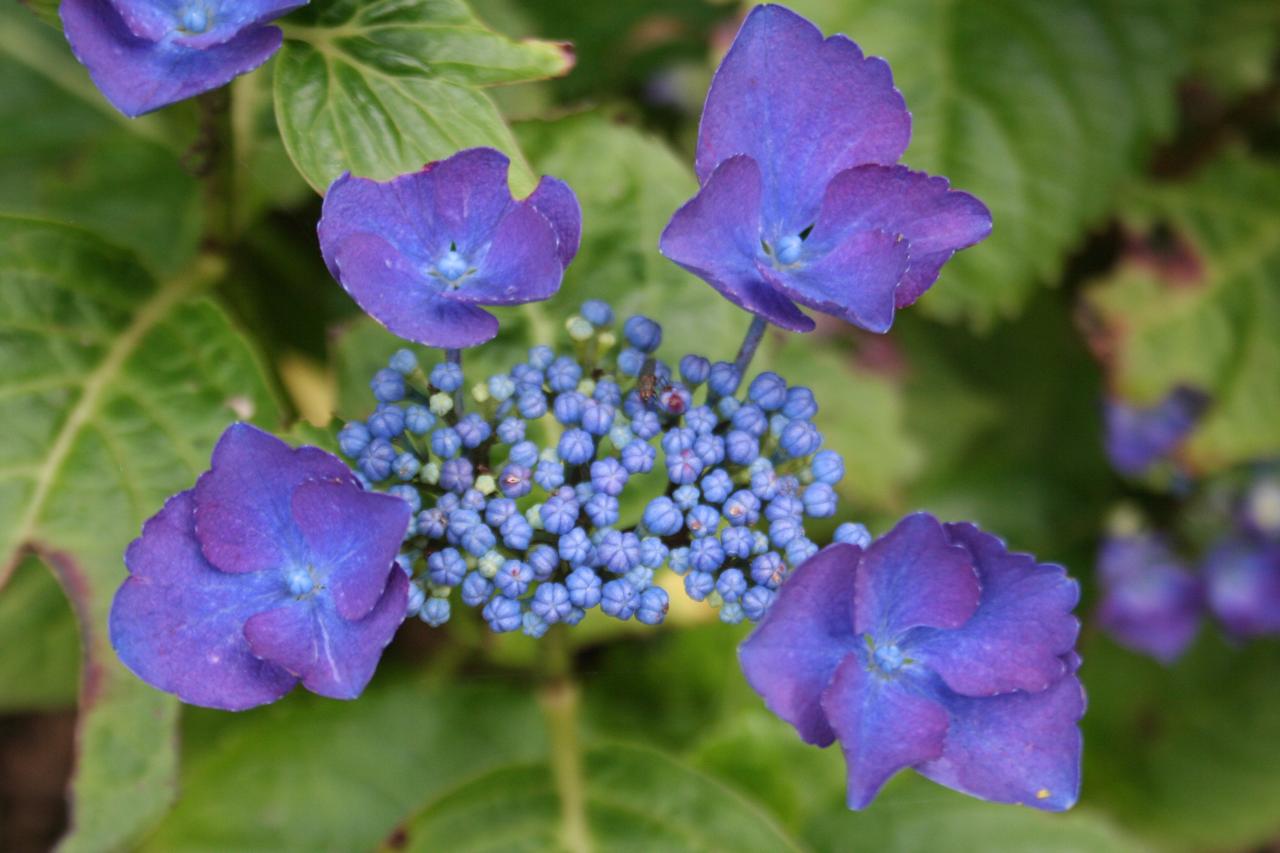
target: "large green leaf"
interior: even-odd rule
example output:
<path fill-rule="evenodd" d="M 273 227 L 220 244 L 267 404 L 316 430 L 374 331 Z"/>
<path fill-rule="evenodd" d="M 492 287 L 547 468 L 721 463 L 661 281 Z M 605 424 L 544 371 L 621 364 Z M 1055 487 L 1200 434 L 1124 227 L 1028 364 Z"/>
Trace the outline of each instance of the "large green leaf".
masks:
<path fill-rule="evenodd" d="M 829 32 L 846 32 L 870 54 L 887 57 L 913 116 L 913 140 L 903 162 L 950 178 L 955 186 L 979 195 L 993 211 L 995 231 L 984 244 L 956 256 L 920 306 L 944 318 L 966 317 L 980 327 L 1018 311 L 1037 282 L 1055 280 L 1064 256 L 1079 242 L 1086 228 L 1107 213 L 1120 181 L 1140 167 L 1150 138 L 1170 129 L 1173 116 L 1173 83 L 1184 62 L 1180 38 L 1189 17 L 1189 0 L 939 0 L 905 0 L 888 4 L 874 0 L 797 0 L 793 5 Z"/>
<path fill-rule="evenodd" d="M 185 170 L 153 118 L 130 124 L 99 95 L 59 34 L 11 3 L 0 6 L 0 111 L 0 206 L 0 212 L 41 217 L 85 227 L 139 253 L 152 267 L 169 273 L 187 261 L 195 250 L 201 223 L 197 182 Z"/>
<path fill-rule="evenodd" d="M 1112 390 L 1128 401 L 1143 405 L 1155 403 L 1179 383 L 1200 387 L 1210 394 L 1214 403 L 1186 447 L 1187 461 L 1201 471 L 1212 471 L 1280 451 L 1280 238 L 1280 168 L 1251 161 L 1242 155 L 1230 155 L 1213 165 L 1189 185 L 1165 185 L 1148 190 L 1134 202 L 1133 230 L 1158 242 L 1135 251 L 1114 275 L 1091 291 L 1087 300 L 1099 322 L 1093 331 L 1110 373 Z"/>
<path fill-rule="evenodd" d="M 564 44 L 532 40 L 516 41 L 488 29 L 461 0 L 319 0 L 287 19 L 286 39 L 275 66 L 276 111 L 285 144 L 300 172 L 321 193 L 344 171 L 384 181 L 470 146 L 493 146 L 511 155 L 513 185 L 521 193 L 531 191 L 535 181 L 500 113 L 481 87 L 536 79 L 563 74 L 573 65 L 572 51 Z"/>
<path fill-rule="evenodd" d="M 80 644 L 74 619 L 65 596 L 47 569 L 35 557 L 28 557 L 18 566 L 0 597 L 0 647 L 6 651 L 0 658 L 0 712 L 25 709 L 69 706 L 75 704 L 79 666 Z"/>
<path fill-rule="evenodd" d="M 6 367 L 0 395 L 0 554 L 6 576 L 26 554 L 37 553 L 56 573 L 80 620 L 84 651 L 70 849 L 116 847 L 160 815 L 173 793 L 175 701 L 128 674 L 110 651 L 105 625 L 112 596 L 125 574 L 121 554 L 145 518 L 155 512 L 167 496 L 189 486 L 206 464 L 213 442 L 229 421 L 252 414 L 269 424 L 277 412 L 256 359 L 219 309 L 196 293 L 215 271 L 203 264 L 164 284 L 158 284 L 128 255 L 74 228 L 0 217 L 0 359 Z"/>

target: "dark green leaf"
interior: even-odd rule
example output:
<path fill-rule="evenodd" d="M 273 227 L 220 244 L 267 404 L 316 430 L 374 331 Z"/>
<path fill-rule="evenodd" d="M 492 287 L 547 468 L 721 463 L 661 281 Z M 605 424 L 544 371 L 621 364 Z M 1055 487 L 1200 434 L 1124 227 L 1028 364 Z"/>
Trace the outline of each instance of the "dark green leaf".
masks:
<path fill-rule="evenodd" d="M 80 661 L 80 642 L 75 622 L 65 595 L 48 570 L 36 558 L 26 558 L 17 568 L 0 597 L 0 647 L 6 651 L 0 657 L 0 711 L 69 706 L 75 704 Z"/>

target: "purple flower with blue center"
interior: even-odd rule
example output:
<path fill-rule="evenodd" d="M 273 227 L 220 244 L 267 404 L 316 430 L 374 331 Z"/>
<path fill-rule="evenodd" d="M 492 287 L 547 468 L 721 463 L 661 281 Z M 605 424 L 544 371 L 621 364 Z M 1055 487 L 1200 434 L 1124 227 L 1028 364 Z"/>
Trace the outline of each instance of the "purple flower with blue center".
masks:
<path fill-rule="evenodd" d="M 544 176 L 531 196 L 515 201 L 508 186 L 508 157 L 492 148 L 472 148 L 385 183 L 343 174 L 328 188 L 318 229 L 322 253 L 332 275 L 367 313 L 399 337 L 433 346 L 456 350 L 488 341 L 498 333 L 498 320 L 480 305 L 511 305 L 546 299 L 558 290 L 565 268 L 577 252 L 582 217 L 573 191 L 560 180 Z"/>
<path fill-rule="evenodd" d="M 237 711 L 278 700 L 298 683 L 320 695 L 344 699 L 356 698 L 370 679 L 384 649 L 405 617 L 410 579 L 394 562 L 410 521 L 410 505 L 398 498 L 363 490 L 349 469 L 337 458 L 312 446 L 295 449 L 250 425 L 234 424 L 225 432 L 214 450 L 211 467 L 193 487 L 170 498 L 125 553 L 129 576 L 116 595 L 110 615 L 110 640 L 121 660 L 143 680 L 192 704 Z"/>
<path fill-rule="evenodd" d="M 794 726 L 805 741 L 824 747 L 839 740 L 848 764 L 847 804 L 856 810 L 867 806 L 890 776 L 908 767 L 943 785 L 983 799 L 1058 811 L 1072 807 L 1078 796 L 1082 739 L 1077 723 L 1086 703 L 1076 671 L 1078 622 L 1070 613 L 1078 601 L 1078 586 L 1061 567 L 1037 563 L 1030 555 L 1010 553 L 1002 541 L 968 523 L 945 524 L 922 512 L 908 517 L 866 549 L 843 543 L 833 544 L 802 564 L 780 588 L 770 609 L 739 651 L 745 677 L 773 712 Z"/>
<path fill-rule="evenodd" d="M 1280 542 L 1251 538 L 1229 538 L 1215 545 L 1206 558 L 1204 568 L 1207 603 L 1213 613 L 1234 636 L 1243 637 L 1280 633 Z"/>
<path fill-rule="evenodd" d="M 1180 657 L 1197 633 L 1204 604 L 1200 583 L 1173 554 L 1162 540 L 1148 533 L 1110 538 L 1103 543 L 1098 556 L 1097 569 L 1103 592 L 1098 614 L 1099 623 L 1118 643 L 1168 664 Z"/>
<path fill-rule="evenodd" d="M 857 45 L 841 34 L 826 39 L 811 22 L 782 7 L 763 4 L 751 11 L 711 83 L 700 125 L 695 167 L 701 186 L 699 193 L 673 216 L 661 238 L 661 253 L 708 282 L 734 304 L 782 328 L 806 333 L 816 326 L 796 305 L 831 314 L 872 332 L 888 331 L 896 309 L 910 305 L 932 285 L 945 262 L 957 251 L 981 241 L 991 232 L 991 214 L 976 197 L 949 189 L 948 181 L 896 165 L 910 138 L 910 115 L 883 59 L 864 57 Z"/>
<path fill-rule="evenodd" d="M 1208 398 L 1202 391 L 1180 385 L 1153 406 L 1142 408 L 1115 401 L 1107 402 L 1104 407 L 1105 445 L 1108 458 L 1116 471 L 1129 476 L 1139 476 L 1158 462 L 1171 456 L 1198 424 L 1209 403 Z"/>
<path fill-rule="evenodd" d="M 282 45 L 282 31 L 268 22 L 306 4 L 304 0 L 108 0 L 63 0 L 59 7 L 64 32 L 77 59 L 87 68 L 95 85 L 114 106 L 127 116 L 134 117 L 220 87 L 263 64 Z"/>

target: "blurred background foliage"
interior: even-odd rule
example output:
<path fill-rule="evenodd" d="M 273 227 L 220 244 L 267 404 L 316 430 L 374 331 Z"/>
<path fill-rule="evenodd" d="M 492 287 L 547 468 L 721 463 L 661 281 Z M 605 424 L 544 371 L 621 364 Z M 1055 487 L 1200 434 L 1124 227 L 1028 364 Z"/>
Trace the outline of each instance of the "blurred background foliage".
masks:
<path fill-rule="evenodd" d="M 143 519 L 203 468 L 216 434 L 235 416 L 323 443 L 329 419 L 368 412 L 367 376 L 397 345 L 331 282 L 316 251 L 317 187 L 348 166 L 382 178 L 470 144 L 495 144 L 514 155 L 517 187 L 544 172 L 566 178 L 584 204 L 585 242 L 557 300 L 504 314 L 504 335 L 470 363 L 498 367 L 510 353 L 561 334 L 563 318 L 588 296 L 661 319 L 670 356 L 689 346 L 717 358 L 731 354 L 748 321 L 707 287 L 657 255 L 656 240 L 669 215 L 696 188 L 690 165 L 702 95 L 744 9 L 732 2 L 516 0 L 415 3 L 429 27 L 397 33 L 395 57 L 361 23 L 387 0 L 318 0 L 286 22 L 288 43 L 271 65 L 231 86 L 231 210 L 208 203 L 208 111 L 191 101 L 130 122 L 99 97 L 60 37 L 53 0 L 0 5 L 0 434 L 0 648 L 0 848 L 90 850 L 548 849 L 562 843 L 577 814 L 600 849 L 849 850 L 1250 850 L 1280 843 L 1280 642 L 1232 643 L 1206 628 L 1186 659 L 1168 668 L 1120 649 L 1090 626 L 1094 552 L 1117 503 L 1167 512 L 1167 492 L 1113 475 L 1103 456 L 1099 407 L 1106 396 L 1147 405 L 1188 380 L 1215 399 L 1183 461 L 1205 481 L 1280 452 L 1280 3 L 1252 0 L 795 0 L 796 10 L 889 59 L 915 119 L 907 161 L 985 199 L 997 221 L 993 238 L 949 264 L 938 285 L 883 338 L 824 323 L 810 337 L 769 338 L 761 362 L 816 390 L 823 432 L 849 463 L 839 520 L 866 520 L 877 534 L 912 508 L 975 521 L 1044 559 L 1065 563 L 1085 586 L 1086 777 L 1080 807 L 1062 816 L 978 803 L 903 773 L 867 812 L 846 812 L 841 756 L 805 746 L 750 693 L 733 662 L 743 630 L 718 625 L 707 608 L 676 606 L 664 630 L 585 626 L 571 651 L 577 686 L 543 686 L 548 648 L 519 637 L 492 638 L 461 618 L 442 631 L 407 624 L 364 699 L 347 704 L 298 695 L 238 716 L 183 707 L 126 674 L 105 643 L 105 610 L 124 572 L 119 556 Z M 324 76 L 336 61 L 348 81 L 340 87 Z"/>

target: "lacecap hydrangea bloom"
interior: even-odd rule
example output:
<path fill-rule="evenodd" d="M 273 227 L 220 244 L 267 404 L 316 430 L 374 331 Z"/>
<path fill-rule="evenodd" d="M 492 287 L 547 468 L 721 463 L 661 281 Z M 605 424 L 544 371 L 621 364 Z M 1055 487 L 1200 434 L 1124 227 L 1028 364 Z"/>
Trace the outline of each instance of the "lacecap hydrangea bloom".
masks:
<path fill-rule="evenodd" d="M 782 328 L 806 333 L 816 325 L 796 303 L 878 333 L 889 330 L 896 309 L 910 305 L 928 289 L 952 254 L 985 238 L 991 230 L 991 215 L 978 198 L 949 189 L 948 181 L 896 165 L 910 139 L 911 117 L 883 59 L 864 57 L 857 44 L 840 34 L 826 39 L 813 24 L 782 6 L 762 5 L 751 11 L 712 81 L 700 123 L 695 166 L 701 187 L 697 195 L 674 215 L 661 238 L 662 254 L 704 279 L 735 304 Z"/>
<path fill-rule="evenodd" d="M 942 524 L 926 513 L 905 517 L 892 531 L 865 548 L 837 542 L 803 563 L 779 590 L 776 603 L 739 651 L 745 677 L 773 712 L 794 726 L 805 741 L 824 747 L 839 740 L 848 764 L 848 806 L 864 808 L 893 774 L 908 767 L 941 784 L 983 799 L 1064 811 L 1076 802 L 1080 783 L 1081 735 L 1077 724 L 1086 707 L 1074 649 L 1079 623 L 1070 613 L 1078 601 L 1078 587 L 1061 568 L 1007 550 L 1003 542 L 970 524 Z"/>
<path fill-rule="evenodd" d="M 364 310 L 397 336 L 430 346 L 458 349 L 486 342 L 498 334 L 498 319 L 478 306 L 516 304 L 547 299 L 558 290 L 565 268 L 577 252 L 581 228 L 581 212 L 572 189 L 556 178 L 543 177 L 532 194 L 524 200 L 513 199 L 508 184 L 509 158 L 492 148 L 472 148 L 385 183 L 343 174 L 328 188 L 318 229 L 321 251 L 332 275 Z"/>
<path fill-rule="evenodd" d="M 95 85 L 117 109 L 131 118 L 217 88 L 263 64 L 282 45 L 282 31 L 268 22 L 306 4 L 306 0 L 62 0 L 59 10 L 65 34 L 78 60 L 87 68 Z"/>
<path fill-rule="evenodd" d="M 129 576 L 116 595 L 110 615 L 110 640 L 121 660 L 143 680 L 192 704 L 236 711 L 277 700 L 299 683 L 316 694 L 345 700 L 358 696 L 370 679 L 384 649 L 404 619 L 409 583 L 394 561 L 410 519 L 409 506 L 394 497 L 365 491 L 340 459 L 315 447 L 290 448 L 278 439 L 245 424 L 233 424 L 223 435 L 213 453 L 211 469 L 200 477 L 193 488 L 171 497 L 125 552 Z"/>
<path fill-rule="evenodd" d="M 1098 612 L 1098 622 L 1118 643 L 1168 664 L 1178 659 L 1196 636 L 1204 609 L 1204 597 L 1200 581 L 1159 537 L 1148 532 L 1108 538 L 1101 547 L 1097 562 L 1097 570 L 1103 593 Z"/>
<path fill-rule="evenodd" d="M 479 609 L 494 632 L 521 630 L 535 638 L 557 623 L 575 624 L 595 607 L 610 617 L 652 624 L 664 621 L 670 599 L 662 575 L 669 567 L 692 599 L 711 602 L 724 622 L 761 619 L 790 570 L 818 550 L 806 531 L 806 520 L 834 516 L 844 465 L 839 454 L 822 448 L 823 438 L 813 421 L 819 407 L 811 391 L 766 371 L 745 382 L 736 365 L 687 354 L 674 368 L 655 355 L 663 330 L 651 319 L 634 315 L 623 324 L 619 341 L 610 306 L 593 300 L 566 324 L 577 351 L 572 355 L 538 345 L 508 371 L 467 380 L 460 366 L 446 361 L 424 368 L 410 350 L 398 351 L 370 382 L 378 406 L 366 420 L 349 422 L 340 430 L 340 446 L 369 484 L 405 500 L 416 511 L 400 561 L 413 580 L 408 608 L 430 625 L 447 623 L 456 604 Z M 871 538 L 863 526 L 846 522 L 836 533 L 843 540 L 867 543 Z"/>

